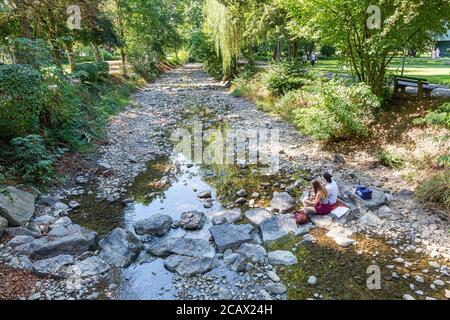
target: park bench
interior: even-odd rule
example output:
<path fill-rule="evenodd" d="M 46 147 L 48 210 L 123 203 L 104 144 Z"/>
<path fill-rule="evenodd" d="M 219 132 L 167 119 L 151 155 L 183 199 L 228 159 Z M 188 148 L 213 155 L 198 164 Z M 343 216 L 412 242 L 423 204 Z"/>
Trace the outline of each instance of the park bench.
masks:
<path fill-rule="evenodd" d="M 418 92 L 417 91 L 417 95 L 420 99 L 425 95 L 426 98 L 430 98 L 431 94 L 433 90 L 438 88 L 438 86 L 429 84 L 426 79 L 418 78 L 403 76 L 394 76 L 394 93 L 396 93 L 400 90 L 404 93 L 407 87 L 412 87 L 417 88 Z"/>

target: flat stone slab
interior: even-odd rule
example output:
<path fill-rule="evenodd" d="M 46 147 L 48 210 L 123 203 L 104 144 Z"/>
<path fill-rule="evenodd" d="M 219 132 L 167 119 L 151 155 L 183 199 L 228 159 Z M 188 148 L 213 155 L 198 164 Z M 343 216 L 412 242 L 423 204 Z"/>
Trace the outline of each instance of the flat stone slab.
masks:
<path fill-rule="evenodd" d="M 237 249 L 241 244 L 251 242 L 253 241 L 253 235 L 251 234 L 253 230 L 253 226 L 246 224 L 242 224 L 238 225 L 232 224 L 224 224 L 212 226 L 209 230 L 215 242 L 217 250 L 221 253 L 227 249 Z"/>
<path fill-rule="evenodd" d="M 313 224 L 309 223 L 301 226 L 297 226 L 295 219 L 291 214 L 278 215 L 268 219 L 263 220 L 260 226 L 262 237 L 264 242 L 273 241 L 288 235 L 291 234 L 297 235 L 309 232 L 309 230 L 313 228 Z"/>
<path fill-rule="evenodd" d="M 245 212 L 245 216 L 249 219 L 252 224 L 256 226 L 259 226 L 264 220 L 272 218 L 274 216 L 272 213 L 265 209 L 261 208 L 254 208 L 256 209 L 251 209 Z"/>
<path fill-rule="evenodd" d="M 62 267 L 73 264 L 74 260 L 73 256 L 69 255 L 60 255 L 52 258 L 35 261 L 33 264 L 33 273 L 39 276 L 49 276 L 47 275 L 59 277 L 63 276 L 59 272 Z"/>
<path fill-rule="evenodd" d="M 332 229 L 325 235 L 331 238 L 339 245 L 343 247 L 347 247 L 351 245 L 355 242 L 357 242 L 355 240 L 348 238 L 353 234 L 352 231 L 346 228 L 342 227 L 336 227 Z"/>
<path fill-rule="evenodd" d="M 209 241 L 201 239 L 179 238 L 171 238 L 169 239 L 158 239 L 153 242 L 149 248 L 149 252 L 154 255 L 160 257 L 166 257 L 173 254 L 189 256 L 196 257 L 206 257 L 213 258 L 215 255 L 215 249 L 210 245 Z"/>
<path fill-rule="evenodd" d="M 177 273 L 184 276 L 192 276 L 198 274 L 202 274 L 207 272 L 214 268 L 214 259 L 207 257 L 195 257 L 179 255 L 171 255 L 164 261 L 164 265 L 169 271 Z"/>
<path fill-rule="evenodd" d="M 242 212 L 240 208 L 234 208 L 236 209 L 227 210 L 213 213 L 210 215 L 212 219 L 212 223 L 218 225 L 218 224 L 231 223 L 229 224 L 238 222 L 242 220 Z"/>
<path fill-rule="evenodd" d="M 360 216 L 359 222 L 363 224 L 364 225 L 372 226 L 374 227 L 379 225 L 382 224 L 383 220 L 373 213 L 372 212 L 368 212 L 361 217 Z"/>
<path fill-rule="evenodd" d="M 276 250 L 278 251 L 273 251 L 268 253 L 268 259 L 270 264 L 277 265 L 291 265 L 299 263 L 297 258 L 292 252 L 288 251 L 280 250 Z"/>
<path fill-rule="evenodd" d="M 110 268 L 107 262 L 96 256 L 92 256 L 90 257 L 89 257 L 84 260 L 78 262 L 72 267 L 74 272 L 81 277 L 85 277 L 98 275 L 107 272 Z"/>
<path fill-rule="evenodd" d="M 286 192 L 275 192 L 274 191 L 273 196 L 271 203 L 271 208 L 281 213 L 283 213 L 287 212 L 291 210 L 296 206 L 296 202 L 294 198 L 289 194 Z"/>
<path fill-rule="evenodd" d="M 0 216 L 2 216 L 8 221 L 9 225 L 15 227 L 20 226 L 31 220 L 35 210 L 35 197 L 33 194 L 23 191 L 11 186 L 8 186 L 5 193 L 0 193 Z"/>
<path fill-rule="evenodd" d="M 335 227 L 337 227 L 337 225 L 338 224 L 334 223 L 334 219 L 332 216 L 328 215 L 310 215 L 310 219 L 313 224 L 318 228 L 322 229 L 329 230 Z"/>

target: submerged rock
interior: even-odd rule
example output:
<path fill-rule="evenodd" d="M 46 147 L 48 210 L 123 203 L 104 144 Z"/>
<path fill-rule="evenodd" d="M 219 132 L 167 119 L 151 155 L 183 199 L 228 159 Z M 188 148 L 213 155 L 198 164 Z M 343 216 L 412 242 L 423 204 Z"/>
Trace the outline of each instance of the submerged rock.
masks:
<path fill-rule="evenodd" d="M 135 232 L 139 235 L 145 235 L 147 234 L 161 236 L 165 235 L 170 229 L 173 221 L 171 217 L 167 215 L 160 214 L 156 214 L 146 219 L 136 222 L 134 225 Z"/>
<path fill-rule="evenodd" d="M 35 210 L 35 196 L 31 193 L 23 191 L 11 186 L 8 186 L 5 193 L 0 193 L 0 216 L 4 217 L 8 221 L 9 225 L 14 227 L 22 225 L 31 220 Z"/>
<path fill-rule="evenodd" d="M 100 257 L 109 263 L 117 267 L 126 267 L 130 265 L 144 248 L 143 244 L 139 241 L 133 233 L 121 228 L 117 228 L 112 231 L 103 239 L 99 243 L 100 249 L 101 247 Z"/>

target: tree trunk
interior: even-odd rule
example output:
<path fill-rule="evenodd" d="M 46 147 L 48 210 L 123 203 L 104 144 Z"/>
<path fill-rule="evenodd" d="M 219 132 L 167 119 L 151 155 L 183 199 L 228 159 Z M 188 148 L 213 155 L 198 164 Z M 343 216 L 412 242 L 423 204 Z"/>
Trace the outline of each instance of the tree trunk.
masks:
<path fill-rule="evenodd" d="M 68 57 L 70 68 L 71 73 L 75 72 L 75 63 L 76 65 L 75 58 L 75 54 L 73 50 L 73 46 L 72 43 L 68 43 L 67 42 L 66 47 L 68 53 Z"/>
<path fill-rule="evenodd" d="M 124 49 L 122 48 L 120 48 L 120 52 L 122 61 L 122 71 L 125 76 L 126 73 L 126 54 Z"/>
<path fill-rule="evenodd" d="M 406 49 L 404 49 L 403 52 L 403 58 L 402 65 L 401 76 L 405 75 L 404 74 L 405 63 L 406 57 Z"/>
<path fill-rule="evenodd" d="M 93 44 L 92 47 L 93 47 L 94 57 L 96 62 L 98 62 L 102 61 L 102 59 L 98 45 Z"/>
<path fill-rule="evenodd" d="M 59 67 L 63 66 L 62 65 L 62 55 L 61 48 L 58 46 L 54 46 L 53 48 L 54 53 L 54 57 L 56 65 Z"/>

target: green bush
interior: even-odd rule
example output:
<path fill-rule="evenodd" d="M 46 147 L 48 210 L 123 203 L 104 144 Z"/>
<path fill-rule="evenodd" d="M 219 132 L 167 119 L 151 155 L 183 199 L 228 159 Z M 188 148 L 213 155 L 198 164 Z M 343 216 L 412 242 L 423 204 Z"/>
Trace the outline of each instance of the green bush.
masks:
<path fill-rule="evenodd" d="M 21 136 L 35 132 L 39 127 L 39 116 L 44 106 L 42 76 L 38 70 L 28 65 L 0 65 L 0 138 L 7 140 L 19 136 Z"/>
<path fill-rule="evenodd" d="M 403 166 L 403 161 L 400 157 L 393 153 L 386 150 L 381 150 L 377 155 L 378 159 L 382 165 L 392 168 L 399 168 Z"/>
<path fill-rule="evenodd" d="M 189 49 L 189 53 L 188 62 L 203 62 L 204 66 L 206 70 L 210 75 L 216 79 L 221 79 L 224 75 L 222 71 L 222 59 L 217 53 L 214 47 L 214 43 L 203 32 L 199 31 L 193 35 L 190 45 Z"/>
<path fill-rule="evenodd" d="M 328 82 L 324 82 L 318 86 L 317 82 L 307 87 L 306 90 L 310 95 L 306 106 L 300 107 L 294 110 L 295 122 L 300 130 L 320 140 L 327 140 L 348 139 L 354 137 L 363 137 L 367 135 L 367 123 L 373 119 L 373 114 L 380 109 L 380 102 L 376 96 L 372 94 L 369 86 L 360 83 L 356 84 L 350 84 L 338 79 L 335 79 Z"/>
<path fill-rule="evenodd" d="M 429 112 L 424 118 L 418 119 L 417 119 L 413 122 L 416 124 L 425 124 L 450 129 L 450 103 L 446 103 L 442 105 L 436 110 L 431 112 Z"/>
<path fill-rule="evenodd" d="M 336 48 L 333 46 L 329 45 L 325 45 L 320 48 L 320 52 L 322 56 L 328 58 L 334 56 L 336 53 Z"/>
<path fill-rule="evenodd" d="M 105 61 L 101 61 L 95 63 L 97 67 L 98 73 L 99 78 L 106 79 L 108 78 L 109 74 L 109 64 Z"/>
<path fill-rule="evenodd" d="M 54 60 L 52 55 L 51 50 L 47 44 L 42 39 L 33 40 L 25 38 L 16 38 L 9 40 L 9 45 L 13 54 L 14 59 L 16 64 L 25 64 L 30 65 L 34 67 L 39 68 L 53 64 Z"/>
<path fill-rule="evenodd" d="M 298 89 L 304 86 L 307 81 L 307 77 L 305 72 L 302 72 L 285 62 L 275 63 L 270 66 L 267 72 L 265 82 L 267 88 L 273 95 L 278 96 L 285 94 L 290 91 Z"/>
<path fill-rule="evenodd" d="M 46 182 L 52 179 L 54 174 L 54 163 L 57 158 L 63 154 L 64 150 L 58 149 L 53 153 L 48 151 L 41 136 L 33 134 L 35 135 L 29 135 L 25 137 L 20 137 L 12 139 L 10 143 L 13 150 L 15 160 L 14 165 L 17 171 L 22 177 L 25 182 Z"/>
<path fill-rule="evenodd" d="M 82 82 L 88 82 L 92 83 L 96 82 L 99 78 L 99 72 L 97 64 L 93 62 L 87 62 L 85 63 L 76 64 L 75 67 L 75 74 L 80 78 Z"/>
<path fill-rule="evenodd" d="M 417 188 L 416 192 L 416 196 L 423 201 L 436 203 L 442 205 L 446 208 L 450 208 L 450 172 L 448 171 L 435 175 L 425 181 Z"/>

